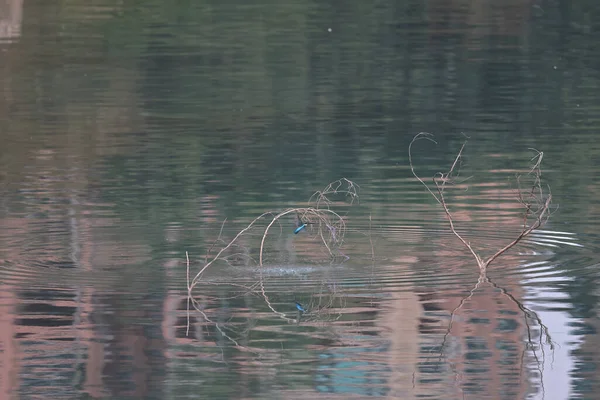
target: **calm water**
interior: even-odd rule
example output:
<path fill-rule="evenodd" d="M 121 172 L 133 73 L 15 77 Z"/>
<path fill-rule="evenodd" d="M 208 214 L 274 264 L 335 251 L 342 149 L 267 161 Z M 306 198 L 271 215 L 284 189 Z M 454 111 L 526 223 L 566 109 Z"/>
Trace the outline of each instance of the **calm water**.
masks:
<path fill-rule="evenodd" d="M 501 2 L 392 1 L 142 2 L 109 0 L 58 2 L 3 0 L 0 9 L 0 398 L 174 398 L 345 399 L 373 397 L 467 399 L 593 399 L 600 389 L 600 286 L 599 228 L 600 224 L 600 50 L 600 8 L 595 1 L 509 1 Z M 490 255 L 516 237 L 523 222 L 515 175 L 528 172 L 534 148 L 544 152 L 542 179 L 554 196 L 549 222 L 499 259 L 482 275 L 473 257 L 450 231 L 442 208 L 410 172 L 407 146 L 421 130 L 435 134 L 438 145 L 422 141 L 413 147 L 415 169 L 428 180 L 438 171 L 447 171 L 466 136 L 470 136 L 455 185 L 448 187 L 447 199 L 459 232 L 483 255 Z M 321 230 L 342 245 L 325 247 L 315 223 L 295 234 L 294 212 L 277 219 L 268 232 L 260 268 L 261 238 L 274 215 L 290 208 L 307 207 L 312 194 L 343 177 L 359 185 L 356 200 L 333 193 L 330 206 L 346 225 Z M 192 277 L 210 262 L 192 291 L 194 302 L 187 319 L 186 252 Z M 219 254 L 238 233 L 264 212 L 271 212 Z"/>

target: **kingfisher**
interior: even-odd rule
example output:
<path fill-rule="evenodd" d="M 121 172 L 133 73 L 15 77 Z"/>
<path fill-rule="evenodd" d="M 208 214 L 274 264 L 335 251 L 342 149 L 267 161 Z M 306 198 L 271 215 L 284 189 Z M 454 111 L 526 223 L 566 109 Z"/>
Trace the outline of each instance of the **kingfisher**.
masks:
<path fill-rule="evenodd" d="M 301 313 L 305 313 L 306 311 L 304 307 L 298 302 L 295 302 L 296 307 Z"/>
<path fill-rule="evenodd" d="M 311 224 L 308 222 L 303 221 L 299 214 L 300 213 L 296 213 L 296 229 L 294 230 L 294 234 L 297 234 L 304 229 L 305 229 L 308 224 Z"/>

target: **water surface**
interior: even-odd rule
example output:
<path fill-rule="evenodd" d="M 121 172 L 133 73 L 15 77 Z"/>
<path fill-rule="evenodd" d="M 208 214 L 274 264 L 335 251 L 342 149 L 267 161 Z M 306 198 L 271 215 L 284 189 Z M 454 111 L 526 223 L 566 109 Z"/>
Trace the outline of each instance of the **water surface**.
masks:
<path fill-rule="evenodd" d="M 5 398 L 347 398 L 542 399 L 593 398 L 600 385 L 597 312 L 599 197 L 599 100 L 598 5 L 584 1 L 575 5 L 544 1 L 462 4 L 438 1 L 376 2 L 216 2 L 100 1 L 57 3 L 10 0 L 0 5 L 0 319 L 1 390 Z M 549 222 L 494 262 L 483 275 L 472 256 L 451 232 L 442 208 L 410 172 L 408 146 L 418 132 L 433 132 L 438 145 L 422 141 L 413 147 L 414 167 L 426 180 L 449 169 L 467 136 L 469 140 L 446 197 L 459 233 L 486 257 L 514 239 L 521 229 L 523 209 L 517 198 L 517 174 L 527 174 L 536 150 L 543 151 L 542 178 L 554 197 Z M 340 193 L 331 195 L 330 209 L 344 218 L 331 249 L 324 245 L 315 223 L 295 234 L 294 212 L 282 217 L 269 229 L 260 266 L 260 244 L 270 217 L 290 208 L 307 208 L 312 194 L 343 177 L 358 185 L 355 202 Z M 234 238 L 236 242 L 203 272 L 193 290 L 195 305 L 188 313 L 186 251 L 192 278 Z M 264 212 L 273 212 L 236 239 L 238 233 Z"/>

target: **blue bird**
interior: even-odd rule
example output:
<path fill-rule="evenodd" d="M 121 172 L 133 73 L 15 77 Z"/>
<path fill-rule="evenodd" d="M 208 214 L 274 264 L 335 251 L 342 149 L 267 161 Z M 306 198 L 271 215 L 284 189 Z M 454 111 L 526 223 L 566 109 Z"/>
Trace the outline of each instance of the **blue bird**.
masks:
<path fill-rule="evenodd" d="M 306 228 L 306 227 L 309 223 L 308 222 L 304 222 L 298 213 L 296 215 L 296 229 L 294 230 L 294 234 L 298 234 L 301 231 Z"/>
<path fill-rule="evenodd" d="M 296 307 L 300 312 L 305 313 L 306 311 L 302 305 L 299 302 L 295 302 Z"/>
<path fill-rule="evenodd" d="M 299 226 L 294 230 L 294 234 L 298 234 L 302 229 L 306 228 L 306 224 L 305 223 Z"/>

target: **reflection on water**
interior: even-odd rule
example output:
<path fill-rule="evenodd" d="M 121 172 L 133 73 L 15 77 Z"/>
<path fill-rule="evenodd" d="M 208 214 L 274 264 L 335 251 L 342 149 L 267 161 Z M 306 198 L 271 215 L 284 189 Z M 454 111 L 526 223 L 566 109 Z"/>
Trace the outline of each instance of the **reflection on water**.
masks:
<path fill-rule="evenodd" d="M 0 3 L 0 42 L 7 42 L 18 39 L 21 34 L 21 30 L 23 7 L 23 0 L 5 0 Z"/>
<path fill-rule="evenodd" d="M 585 2 L 565 8 L 548 2 L 456 3 L 433 1 L 327 3 L 289 1 L 257 4 L 208 2 L 168 4 L 150 0 L 141 8 L 130 2 L 108 0 L 61 3 L 0 0 L 0 349 L 0 396 L 30 398 L 317 398 L 584 398 L 598 390 L 598 220 L 598 98 L 597 3 Z M 549 223 L 503 256 L 482 276 L 476 264 L 449 230 L 442 210 L 410 173 L 407 155 L 409 141 L 420 131 L 434 132 L 439 145 L 415 149 L 415 163 L 423 177 L 447 170 L 467 134 L 470 138 L 457 182 L 447 197 L 459 231 L 485 257 L 511 241 L 522 227 L 514 174 L 524 172 L 534 148 L 544 151 L 544 175 L 557 204 Z M 192 277 L 261 212 L 306 209 L 312 192 L 343 176 L 360 185 L 359 200 L 350 206 L 337 198 L 330 205 L 347 227 L 341 242 L 338 225 L 319 231 L 316 215 L 301 215 L 307 226 L 297 233 L 292 212 L 273 225 L 264 249 L 264 267 L 258 265 L 262 225 L 239 238 L 236 246 L 203 274 L 193 292 L 197 302 L 188 314 L 185 253 L 189 252 Z"/>

